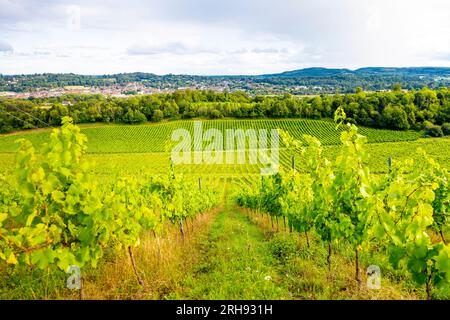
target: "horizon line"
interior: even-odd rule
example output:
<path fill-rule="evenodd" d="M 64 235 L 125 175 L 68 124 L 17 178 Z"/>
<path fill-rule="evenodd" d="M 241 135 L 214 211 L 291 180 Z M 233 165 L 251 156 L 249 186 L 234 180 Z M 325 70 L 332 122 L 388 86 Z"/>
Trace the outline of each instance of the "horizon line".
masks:
<path fill-rule="evenodd" d="M 4 73 L 0 72 L 0 76 L 24 76 L 47 75 L 67 75 L 90 76 L 96 77 L 97 76 L 110 76 L 128 74 L 135 74 L 139 73 L 144 74 L 151 74 L 157 76 L 168 76 L 172 75 L 177 76 L 186 76 L 209 77 L 252 77 L 263 76 L 278 75 L 290 72 L 314 69 L 333 70 L 343 70 L 353 72 L 363 69 L 373 68 L 394 69 L 418 69 L 423 68 L 446 69 L 450 69 L 450 67 L 446 66 L 405 66 L 401 67 L 381 66 L 368 66 L 356 68 L 349 68 L 341 67 L 343 68 L 323 67 L 307 67 L 296 69 L 282 71 L 274 73 L 246 74 L 217 74 L 173 73 L 155 74 L 157 73 L 142 71 L 132 71 L 128 72 L 87 74 L 82 73 L 66 72 L 51 72 L 29 73 Z"/>

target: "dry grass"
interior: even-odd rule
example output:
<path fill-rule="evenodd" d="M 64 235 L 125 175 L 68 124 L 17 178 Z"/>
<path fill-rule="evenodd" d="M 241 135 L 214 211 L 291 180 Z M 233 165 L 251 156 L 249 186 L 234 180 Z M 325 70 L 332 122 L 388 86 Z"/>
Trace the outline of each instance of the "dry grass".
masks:
<path fill-rule="evenodd" d="M 152 233 L 146 234 L 141 241 L 141 245 L 134 249 L 134 255 L 139 273 L 144 281 L 145 287 L 140 286 L 134 273 L 130 258 L 127 252 L 117 253 L 112 254 L 103 262 L 99 268 L 88 273 L 83 280 L 84 295 L 85 299 L 163 299 L 168 295 L 178 290 L 183 279 L 197 262 L 199 258 L 198 241 L 201 235 L 208 231 L 218 208 L 210 212 L 200 215 L 193 221 L 188 221 L 188 227 L 184 229 L 186 233 L 184 241 L 177 226 L 168 223 L 163 234 L 156 236 Z"/>

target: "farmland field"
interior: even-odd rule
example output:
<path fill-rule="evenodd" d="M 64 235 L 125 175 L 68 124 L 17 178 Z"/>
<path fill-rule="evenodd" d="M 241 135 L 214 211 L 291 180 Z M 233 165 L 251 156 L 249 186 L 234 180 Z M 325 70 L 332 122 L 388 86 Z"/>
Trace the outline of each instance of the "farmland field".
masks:
<path fill-rule="evenodd" d="M 185 129 L 193 135 L 194 121 L 174 121 L 164 123 L 140 125 L 102 125 L 82 126 L 82 132 L 88 137 L 88 153 L 129 153 L 152 152 L 165 152 L 166 142 L 170 140 L 174 129 Z M 317 137 L 325 145 L 334 145 L 339 143 L 339 132 L 335 128 L 335 123 L 321 120 L 308 120 L 285 119 L 281 120 L 214 120 L 202 121 L 203 131 L 213 128 L 220 130 L 225 138 L 225 130 L 230 129 L 265 129 L 269 130 L 279 128 L 285 130 L 298 139 L 302 139 L 302 134 L 309 134 Z M 421 132 L 411 131 L 399 131 L 361 127 L 360 133 L 367 136 L 369 143 L 382 142 L 411 141 L 417 140 L 421 136 Z M 36 132 L 21 132 L 17 134 L 0 135 L 0 153 L 14 152 L 15 148 L 14 141 L 20 138 L 29 139 L 36 146 L 41 144 L 49 138 L 50 130 L 41 129 Z"/>
<path fill-rule="evenodd" d="M 104 311 L 133 317 L 141 307 L 145 317 L 168 319 L 300 318 L 310 312 L 319 318 L 323 312 L 346 316 L 359 314 L 350 300 L 364 300 L 367 312 L 388 312 L 372 300 L 418 300 L 399 310 L 416 314 L 415 306 L 432 311 L 446 304 L 422 301 L 450 300 L 450 1 L 390 1 L 222 1 L 175 0 L 165 1 L 66 1 L 0 0 L 0 300 L 34 300 L 28 309 L 16 301 L 4 303 L 19 319 L 23 311 L 60 317 L 65 314 L 38 309 L 48 300 L 81 300 L 71 312 L 92 316 L 92 312 L 82 312 L 82 306 L 100 300 L 116 300 L 94 309 L 105 319 Z M 308 300 L 332 300 L 329 307 L 324 304 Z"/>
<path fill-rule="evenodd" d="M 119 173 L 132 175 L 145 173 L 154 174 L 164 174 L 169 164 L 170 154 L 165 152 L 173 130 L 181 128 L 193 133 L 194 121 L 175 121 L 166 123 L 130 126 L 120 125 L 89 125 L 81 126 L 81 132 L 88 137 L 87 152 L 87 158 L 97 164 L 94 169 L 102 177 L 107 177 L 113 173 Z M 420 132 L 410 131 L 398 131 L 366 128 L 362 127 L 359 132 L 368 138 L 368 150 L 370 154 L 368 165 L 374 172 L 385 172 L 387 165 L 387 159 L 390 155 L 394 161 L 408 156 L 413 157 L 415 149 L 422 148 L 444 165 L 449 165 L 448 156 L 450 152 L 450 138 L 433 138 L 423 139 Z M 302 140 L 302 135 L 309 134 L 318 138 L 326 147 L 326 156 L 332 158 L 337 154 L 340 130 L 335 130 L 335 123 L 319 120 L 216 120 L 202 121 L 203 131 L 213 128 L 222 131 L 224 140 L 226 139 L 225 129 L 271 129 L 280 128 L 285 130 L 297 139 Z M 177 172 L 190 175 L 214 176 L 214 175 L 235 177 L 259 175 L 259 165 L 243 164 L 183 164 L 176 167 Z M 50 133 L 50 129 L 41 129 L 34 131 L 25 131 L 14 134 L 0 135 L 0 171 L 10 171 L 14 163 L 14 153 L 17 148 L 16 139 L 28 139 L 37 147 L 48 140 Z M 281 144 L 280 153 L 280 161 L 283 167 L 287 168 L 291 166 L 291 154 Z M 301 171 L 302 163 L 297 163 L 296 167 Z M 270 138 L 267 143 L 270 147 Z"/>
<path fill-rule="evenodd" d="M 100 271 L 90 267 L 85 270 L 84 295 L 89 299 L 284 299 L 411 299 L 424 298 L 424 294 L 409 281 L 403 281 L 403 274 L 390 267 L 385 267 L 384 291 L 359 290 L 348 276 L 352 271 L 352 249 L 345 241 L 333 244 L 333 267 L 335 281 L 331 286 L 325 261 L 327 249 L 316 234 L 295 236 L 282 221 L 236 206 L 235 200 L 244 189 L 257 184 L 260 179 L 262 163 L 252 164 L 180 164 L 174 166 L 174 173 L 182 176 L 185 184 L 193 189 L 202 188 L 215 191 L 221 198 L 216 208 L 199 217 L 185 218 L 185 233 L 181 243 L 176 226 L 165 221 L 161 235 L 144 233 L 141 244 L 136 250 L 137 264 L 144 267 L 141 274 L 148 286 L 143 289 L 136 285 L 127 255 L 108 256 L 99 264 Z M 98 124 L 81 126 L 81 132 L 87 136 L 87 153 L 84 158 L 93 164 L 92 173 L 102 190 L 117 182 L 118 177 L 143 180 L 150 176 L 166 176 L 170 165 L 169 144 L 173 130 L 181 128 L 194 135 L 194 121 L 174 121 L 156 124 L 133 125 L 114 125 Z M 388 173 L 388 158 L 391 157 L 393 165 L 407 158 L 420 159 L 415 150 L 420 147 L 445 169 L 450 167 L 450 138 L 422 138 L 422 132 L 383 130 L 362 127 L 358 131 L 368 138 L 366 166 L 377 175 Z M 226 140 L 226 129 L 282 129 L 303 143 L 303 134 L 309 134 L 318 138 L 324 146 L 324 157 L 334 161 L 342 148 L 339 138 L 342 129 L 336 130 L 334 122 L 315 120 L 227 120 L 202 121 L 203 130 L 218 129 Z M 61 287 L 65 274 L 56 270 L 51 276 L 38 270 L 29 273 L 19 268 L 10 276 L 0 269 L 0 298 L 22 299 L 63 298 L 78 298 L 74 293 Z M 49 141 L 50 129 L 40 129 L 33 131 L 25 131 L 0 136 L 0 171 L 12 186 L 16 184 L 10 177 L 14 170 L 17 145 L 13 142 L 20 138 L 29 139 L 38 150 L 43 143 Z M 304 157 L 281 143 L 279 157 L 282 168 L 289 172 L 294 155 L 296 170 L 301 173 L 307 172 Z M 368 265 L 375 261 L 384 261 L 385 256 L 378 252 L 374 254 L 360 253 L 361 264 Z M 434 290 L 434 298 L 450 298 L 450 288 Z M 293 250 L 288 259 L 283 250 Z M 445 236 L 449 236 L 449 229 L 444 229 Z M 26 285 L 37 281 L 38 285 Z M 245 144 L 247 155 L 249 145 Z M 163 259 L 160 252 L 165 252 Z"/>

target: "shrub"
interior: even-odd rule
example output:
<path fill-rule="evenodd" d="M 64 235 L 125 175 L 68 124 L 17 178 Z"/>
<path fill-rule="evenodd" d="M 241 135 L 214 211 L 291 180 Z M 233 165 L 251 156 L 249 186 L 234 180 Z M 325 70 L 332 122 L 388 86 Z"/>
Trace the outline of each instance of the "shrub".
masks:
<path fill-rule="evenodd" d="M 282 263 L 285 263 L 291 259 L 296 255 L 297 249 L 297 244 L 294 238 L 292 237 L 277 234 L 269 241 L 269 248 L 272 255 L 276 258 Z"/>
<path fill-rule="evenodd" d="M 182 118 L 187 119 L 193 118 L 195 117 L 195 113 L 192 111 L 185 111 L 182 116 Z"/>
<path fill-rule="evenodd" d="M 146 122 L 147 119 L 146 118 L 144 114 L 137 110 L 136 111 L 130 110 L 124 115 L 123 120 L 123 122 L 133 124 L 141 123 Z"/>
<path fill-rule="evenodd" d="M 443 131 L 440 126 L 436 125 L 430 125 L 426 127 L 425 132 L 426 135 L 432 137 L 441 137 L 444 135 L 443 132 Z"/>
<path fill-rule="evenodd" d="M 212 119 L 217 119 L 222 117 L 222 115 L 220 111 L 215 109 L 211 111 L 209 116 L 211 120 Z"/>
<path fill-rule="evenodd" d="M 161 121 L 164 117 L 164 113 L 159 109 L 155 109 L 157 110 L 154 110 L 152 118 L 152 121 L 157 122 Z"/>
<path fill-rule="evenodd" d="M 450 123 L 443 123 L 441 127 L 443 134 L 447 136 L 448 135 L 450 135 Z"/>

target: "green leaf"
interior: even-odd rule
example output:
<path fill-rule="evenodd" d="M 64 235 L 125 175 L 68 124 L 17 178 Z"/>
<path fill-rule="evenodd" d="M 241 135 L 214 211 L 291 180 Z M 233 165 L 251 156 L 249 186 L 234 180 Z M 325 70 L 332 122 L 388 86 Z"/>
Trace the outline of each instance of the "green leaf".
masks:
<path fill-rule="evenodd" d="M 8 216 L 8 214 L 6 213 L 0 213 L 0 227 L 3 222 L 4 221 L 5 221 Z"/>
<path fill-rule="evenodd" d="M 16 265 L 18 262 L 14 253 L 11 252 L 9 255 L 7 261 L 6 259 L 6 263 Z"/>
<path fill-rule="evenodd" d="M 43 248 L 45 249 L 37 250 L 31 253 L 31 261 L 32 263 L 37 265 L 40 269 L 44 269 L 48 266 L 54 262 L 56 255 L 54 251 L 50 248 Z"/>
<path fill-rule="evenodd" d="M 51 193 L 52 197 L 53 200 L 58 203 L 62 204 L 64 201 L 64 197 L 65 199 L 64 193 L 60 192 L 62 191 L 56 190 Z"/>
<path fill-rule="evenodd" d="M 440 251 L 438 256 L 436 258 L 435 257 L 436 267 L 438 271 L 446 274 L 449 281 L 450 281 L 450 249 L 447 245 L 445 248 Z"/>

